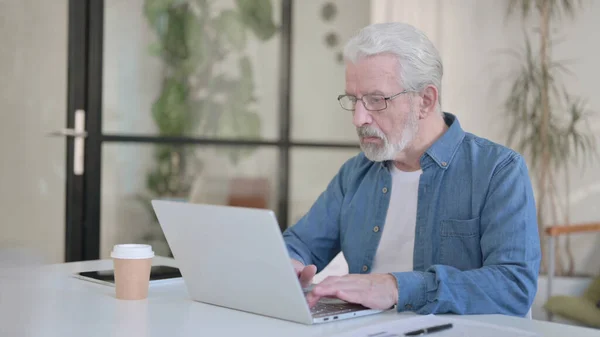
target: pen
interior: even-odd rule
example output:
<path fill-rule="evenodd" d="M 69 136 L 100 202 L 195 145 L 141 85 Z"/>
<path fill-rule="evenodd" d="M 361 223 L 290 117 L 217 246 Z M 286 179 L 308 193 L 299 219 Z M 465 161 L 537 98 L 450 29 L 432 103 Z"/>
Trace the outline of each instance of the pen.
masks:
<path fill-rule="evenodd" d="M 415 336 L 432 333 L 452 328 L 452 323 L 441 325 L 440 325 L 421 329 L 405 333 L 405 336 Z"/>

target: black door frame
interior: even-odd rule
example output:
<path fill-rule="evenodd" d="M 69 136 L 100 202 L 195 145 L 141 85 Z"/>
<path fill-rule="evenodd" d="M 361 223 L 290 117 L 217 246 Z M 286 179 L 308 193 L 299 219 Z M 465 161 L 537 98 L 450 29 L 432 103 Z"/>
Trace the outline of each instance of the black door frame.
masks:
<path fill-rule="evenodd" d="M 88 102 L 87 97 L 87 85 L 88 79 L 87 66 L 88 62 L 87 58 L 88 34 L 87 28 L 89 1 L 70 0 L 68 8 L 68 54 L 67 95 L 66 128 L 75 129 L 75 110 L 82 110 L 87 111 Z M 85 170 L 83 175 L 76 175 L 74 169 L 74 138 L 66 136 L 66 183 L 65 216 L 65 254 L 64 258 L 66 262 L 84 260 L 84 246 L 88 240 L 85 239 L 84 222 L 85 205 L 84 188 Z"/>
<path fill-rule="evenodd" d="M 86 110 L 86 128 L 84 172 L 83 176 L 76 176 L 73 171 L 73 139 L 67 139 L 67 173 L 65 261 L 97 260 L 100 256 L 101 173 L 102 163 L 102 143 L 125 143 L 164 144 L 171 143 L 195 145 L 226 146 L 246 146 L 275 147 L 279 150 L 278 171 L 278 194 L 277 213 L 280 226 L 282 231 L 288 227 L 290 166 L 290 150 L 295 147 L 316 148 L 359 149 L 356 143 L 308 142 L 295 142 L 290 139 L 292 121 L 290 103 L 292 49 L 292 22 L 293 0 L 282 0 L 281 23 L 280 66 L 282 70 L 279 76 L 279 139 L 275 141 L 255 140 L 222 139 L 198 137 L 165 137 L 102 133 L 102 95 L 104 12 L 104 0 L 69 0 L 68 93 L 67 128 L 74 128 L 74 112 L 79 109 Z"/>

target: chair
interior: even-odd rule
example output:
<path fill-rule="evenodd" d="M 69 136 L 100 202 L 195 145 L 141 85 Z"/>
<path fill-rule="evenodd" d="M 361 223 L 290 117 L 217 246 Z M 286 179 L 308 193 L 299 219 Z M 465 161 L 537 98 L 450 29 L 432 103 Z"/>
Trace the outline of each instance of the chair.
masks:
<path fill-rule="evenodd" d="M 233 206 L 255 208 L 262 208 L 264 209 L 269 207 L 269 194 L 270 190 L 269 181 L 267 178 L 246 178 L 236 177 L 231 180 L 230 186 L 230 190 L 228 198 L 228 205 Z"/>
<path fill-rule="evenodd" d="M 552 295 L 553 278 L 555 273 L 555 248 L 556 240 L 560 235 L 581 233 L 600 232 L 600 223 L 591 223 L 585 224 L 566 226 L 554 226 L 548 227 L 545 231 L 548 237 L 548 253 L 549 259 L 547 293 L 547 302 L 543 305 L 547 312 L 548 321 L 552 321 L 554 315 L 563 317 L 591 327 L 600 328 L 600 276 L 594 278 L 589 286 L 581 296 Z"/>

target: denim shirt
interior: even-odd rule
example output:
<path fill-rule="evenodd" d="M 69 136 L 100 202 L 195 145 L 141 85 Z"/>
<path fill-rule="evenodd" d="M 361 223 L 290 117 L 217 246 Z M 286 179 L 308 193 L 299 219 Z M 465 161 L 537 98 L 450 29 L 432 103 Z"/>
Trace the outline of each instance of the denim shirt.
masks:
<path fill-rule="evenodd" d="M 444 119 L 449 128 L 420 158 L 422 174 L 419 182 L 412 272 L 391 272 L 397 281 L 399 296 L 396 307 L 397 311 L 413 311 L 420 314 L 502 314 L 525 316 L 533 302 L 537 289 L 537 280 L 541 256 L 534 197 L 526 165 L 521 155 L 507 148 L 464 131 L 454 115 L 445 112 Z M 361 153 L 345 163 L 307 213 L 297 223 L 283 233 L 289 256 L 307 265 L 315 264 L 319 272 L 342 250 L 352 274 L 366 274 L 370 272 L 384 227 L 392 188 L 391 174 L 387 168 L 388 162 L 372 162 Z"/>

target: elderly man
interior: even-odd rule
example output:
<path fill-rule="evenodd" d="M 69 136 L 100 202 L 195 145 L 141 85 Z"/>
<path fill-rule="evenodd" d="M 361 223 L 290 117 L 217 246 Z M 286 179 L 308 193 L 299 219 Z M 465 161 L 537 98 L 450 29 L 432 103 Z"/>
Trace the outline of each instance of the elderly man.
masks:
<path fill-rule="evenodd" d="M 398 23 L 370 25 L 356 34 L 345 47 L 346 70 L 345 93 L 338 97 L 341 108 L 352 112 L 353 123 L 357 130 L 362 152 L 345 163 L 305 216 L 296 224 L 284 232 L 284 238 L 295 269 L 303 286 L 309 285 L 316 272 L 322 270 L 341 250 L 347 261 L 350 274 L 339 277 L 328 277 L 307 293 L 307 300 L 312 307 L 321 297 L 332 297 L 378 309 L 387 309 L 396 306 L 397 311 L 413 311 L 423 314 L 433 313 L 526 315 L 535 297 L 540 259 L 540 247 L 534 198 L 526 164 L 519 154 L 505 147 L 463 131 L 456 116 L 441 111 L 441 88 L 443 68 L 437 50 L 423 33 L 409 25 Z"/>

